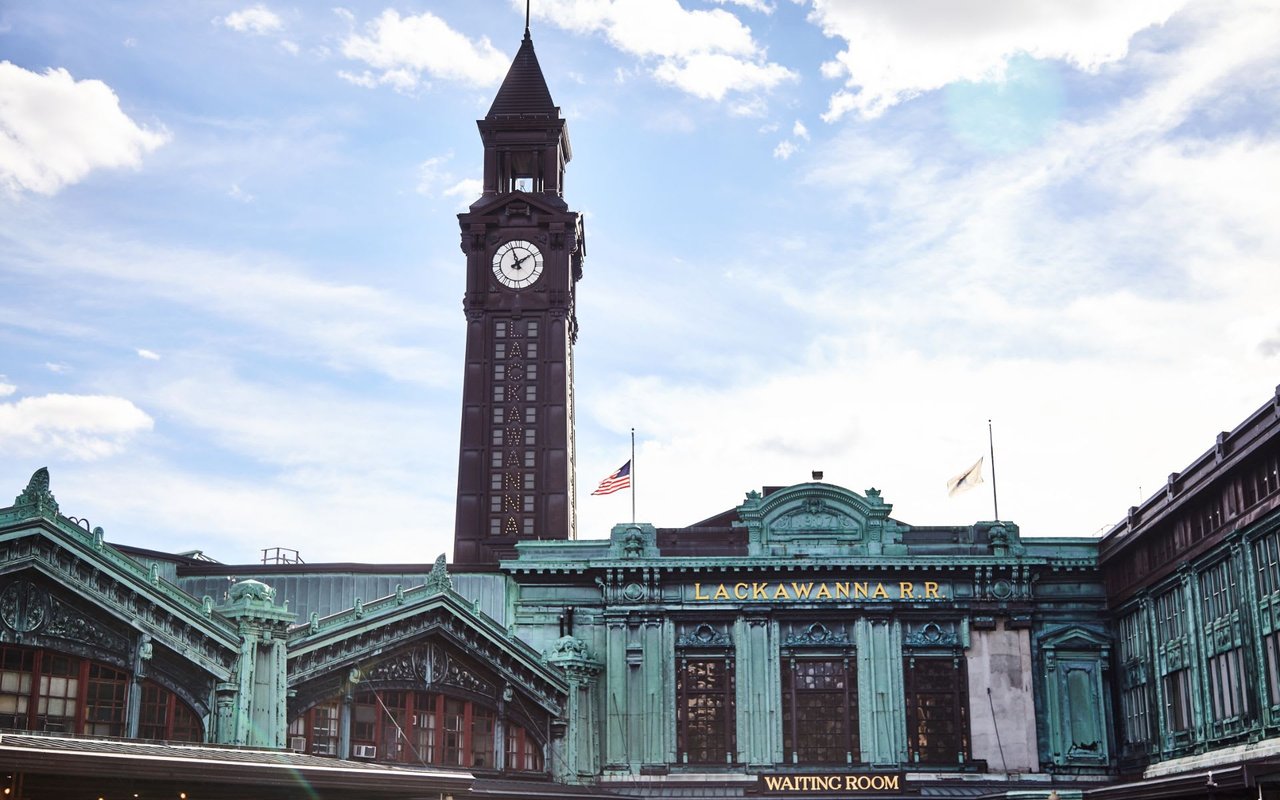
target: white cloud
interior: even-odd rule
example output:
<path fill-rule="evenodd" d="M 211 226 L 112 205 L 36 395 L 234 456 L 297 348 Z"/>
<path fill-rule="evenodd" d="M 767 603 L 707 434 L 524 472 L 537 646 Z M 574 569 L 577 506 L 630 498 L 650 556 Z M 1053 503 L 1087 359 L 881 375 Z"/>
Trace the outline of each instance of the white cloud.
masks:
<path fill-rule="evenodd" d="M 613 46 L 624 52 L 657 62 L 652 71 L 657 79 L 703 99 L 722 100 L 729 91 L 745 93 L 772 89 L 781 83 L 799 79 L 794 71 L 767 60 L 764 50 L 753 38 L 750 29 L 732 14 L 722 9 L 686 10 L 675 0 L 551 0 L 534 5 L 534 14 L 579 34 L 603 34 Z"/>
<path fill-rule="evenodd" d="M 493 46 L 487 36 L 472 40 L 454 30 L 442 19 L 429 12 L 403 17 L 394 9 L 388 9 L 365 26 L 365 35 L 351 33 L 342 42 L 342 52 L 347 58 L 364 62 L 374 69 L 357 75 L 345 72 L 339 73 L 344 79 L 361 86 L 389 85 L 400 91 L 408 91 L 419 86 L 424 77 L 453 81 L 476 87 L 492 86 L 501 80 L 509 67 L 509 58 Z"/>
<path fill-rule="evenodd" d="M 282 19 L 264 5 L 259 4 L 232 13 L 220 20 L 222 24 L 231 29 L 239 32 L 260 35 L 282 30 L 284 26 Z"/>
<path fill-rule="evenodd" d="M 66 364 L 54 362 L 45 362 L 44 366 L 49 371 L 55 374 L 65 374 L 70 371 L 70 367 Z"/>
<path fill-rule="evenodd" d="M 412 561 L 429 564 L 439 552 L 452 552 L 452 525 L 431 525 L 429 521 L 452 519 L 454 498 L 432 496 L 421 491 L 421 472 L 416 475 L 364 470 L 330 474 L 298 476 L 284 479 L 211 475 L 135 457 L 54 472 L 57 496 L 64 513 L 90 513 L 95 522 L 104 521 L 108 541 L 135 544 L 146 543 L 173 552 L 197 548 L 222 561 L 245 564 L 258 558 L 262 548 L 272 546 L 294 547 L 308 563 L 352 559 L 352 532 L 361 540 L 359 558 L 376 563 Z M 368 508 L 376 507 L 388 518 L 371 523 Z M 245 508 L 253 509 L 254 525 L 244 525 Z M 175 526 L 174 519 L 184 519 L 183 525 Z"/>
<path fill-rule="evenodd" d="M 442 195 L 448 197 L 456 197 L 464 201 L 469 204 L 481 195 L 483 188 L 481 179 L 463 179 L 441 192 Z"/>
<path fill-rule="evenodd" d="M 749 10 L 768 15 L 772 14 L 776 9 L 776 4 L 763 0 L 714 0 L 717 4 L 724 5 L 728 4 L 740 6 Z"/>
<path fill-rule="evenodd" d="M 806 126 L 800 120 L 796 120 L 792 129 L 792 136 L 797 139 L 806 140 L 806 141 L 810 139 L 810 134 Z"/>
<path fill-rule="evenodd" d="M 237 184 L 239 183 L 233 183 L 231 188 L 227 189 L 227 196 L 235 200 L 243 202 L 252 202 L 256 199 Z"/>
<path fill-rule="evenodd" d="M 436 195 L 440 190 L 440 183 L 455 181 L 454 177 L 443 167 L 452 159 L 452 152 L 442 156 L 434 156 L 423 161 L 418 167 L 419 181 L 416 190 L 419 194 L 430 196 Z"/>
<path fill-rule="evenodd" d="M 773 157 L 784 160 L 788 159 L 797 151 L 797 146 L 790 140 L 785 140 L 778 143 L 773 152 Z"/>
<path fill-rule="evenodd" d="M 775 63 L 756 63 L 721 53 L 698 53 L 681 60 L 667 60 L 654 69 L 654 75 L 658 80 L 673 85 L 694 96 L 715 101 L 722 100 L 728 91 L 747 92 L 772 89 L 783 82 L 796 80 L 798 76 L 792 71 Z"/>
<path fill-rule="evenodd" d="M 731 115 L 739 117 L 762 117 L 767 113 L 768 107 L 763 97 L 757 96 L 751 96 L 738 99 L 729 103 L 727 109 Z"/>
<path fill-rule="evenodd" d="M 379 78 L 367 70 L 360 73 L 355 73 L 344 70 L 339 70 L 337 74 L 339 78 L 352 84 L 365 88 L 376 88 L 379 84 Z"/>
<path fill-rule="evenodd" d="M 228 329 L 253 340 L 255 348 L 340 370 L 362 368 L 414 384 L 434 384 L 449 381 L 449 360 L 438 349 L 439 331 L 455 329 L 453 307 L 434 298 L 404 298 L 362 285 L 327 282 L 309 277 L 291 263 L 268 254 L 220 254 L 197 249 L 151 246 L 92 230 L 74 230 L 62 225 L 31 226 L 27 217 L 0 217 L 0 238 L 23 242 L 20 254 L 9 266 L 48 281 L 72 281 L 101 293 L 118 292 L 134 304 L 154 299 L 233 322 Z M 70 370 L 65 364 L 49 363 L 46 368 L 61 373 Z M 189 266 L 185 271 L 172 270 L 175 262 Z"/>
<path fill-rule="evenodd" d="M 280 43 L 281 48 L 291 55 L 297 56 L 300 51 L 299 45 L 291 40 L 281 40 Z"/>
<path fill-rule="evenodd" d="M 7 377 L 3 375 L 0 375 L 0 397 L 12 395 L 16 390 L 16 386 L 8 382 Z"/>
<path fill-rule="evenodd" d="M 941 4 L 926 0 L 872 0 L 858 3 L 816 0 L 811 16 L 826 35 L 843 40 L 846 47 L 821 69 L 826 77 L 847 76 L 845 88 L 833 94 L 824 120 L 833 121 L 852 110 L 872 118 L 905 99 L 957 82 L 999 79 L 1010 58 L 1019 54 L 1063 61 L 1088 72 L 1125 57 L 1133 34 L 1166 21 L 1186 0 L 1147 0 L 1117 3 L 1104 0 L 1003 2 L 976 0 Z"/>
<path fill-rule="evenodd" d="M 1126 101 L 1085 110 L 1024 150 L 994 158 L 957 160 L 934 140 L 887 125 L 849 126 L 821 150 L 805 180 L 853 229 L 845 240 L 814 232 L 792 251 L 786 239 L 752 238 L 750 260 L 729 265 L 777 320 L 800 320 L 817 334 L 787 336 L 791 361 L 762 381 L 760 364 L 720 371 L 715 387 L 683 376 L 622 380 L 579 408 L 580 426 L 655 432 L 636 455 L 655 507 L 638 512 L 651 519 L 661 497 L 661 524 L 686 524 L 740 503 L 743 489 L 806 480 L 810 469 L 825 469 L 828 481 L 853 488 L 880 487 L 898 519 L 923 525 L 992 518 L 989 491 L 948 500 L 943 482 L 986 450 L 986 419 L 994 418 L 1001 514 L 1034 535 L 1089 535 L 1112 523 L 1143 494 L 1212 445 L 1213 433 L 1234 424 L 1271 397 L 1280 360 L 1275 298 L 1280 296 L 1280 192 L 1280 138 L 1266 120 L 1280 93 L 1274 37 L 1280 10 L 1255 5 L 1219 16 L 1211 3 L 1177 24 L 1193 41 L 1160 41 L 1118 66 L 1105 82 L 1127 86 Z M 1089 502 L 1060 503 L 1062 475 L 1087 475 Z M 589 504 L 579 511 L 588 529 L 599 531 L 630 512 L 620 507 L 606 520 Z M 904 447 L 900 432 L 908 428 L 924 444 Z M 754 299 L 735 294 L 730 303 L 748 310 Z M 595 478 L 617 465 L 583 466 Z M 712 264 L 690 264 L 690 276 L 712 271 Z M 715 319 L 715 307 L 699 310 L 700 319 Z"/>
<path fill-rule="evenodd" d="M 107 457 L 122 450 L 135 435 L 153 428 L 153 420 L 127 399 L 112 396 L 51 394 L 38 397 L 27 397 L 13 403 L 0 403 L 0 448 L 21 454 L 57 455 L 77 460 L 92 460 Z"/>
<path fill-rule="evenodd" d="M 25 189 L 50 196 L 66 185 L 78 182 L 96 168 L 139 167 L 142 156 L 169 141 L 169 133 L 141 128 L 121 110 L 117 96 L 105 83 L 97 80 L 76 80 L 64 69 L 50 69 L 42 74 L 31 72 L 6 61 L 0 62 L 0 184 L 14 191 Z"/>
<path fill-rule="evenodd" d="M 141 358 L 145 360 L 160 360 L 161 356 L 154 351 L 143 348 L 136 349 L 136 354 Z"/>
<path fill-rule="evenodd" d="M 456 197 L 464 201 L 464 205 L 474 201 L 482 192 L 482 180 L 474 178 L 459 179 L 453 172 L 445 168 L 454 155 L 450 152 L 442 156 L 434 156 L 419 164 L 419 181 L 415 191 L 426 196 Z"/>

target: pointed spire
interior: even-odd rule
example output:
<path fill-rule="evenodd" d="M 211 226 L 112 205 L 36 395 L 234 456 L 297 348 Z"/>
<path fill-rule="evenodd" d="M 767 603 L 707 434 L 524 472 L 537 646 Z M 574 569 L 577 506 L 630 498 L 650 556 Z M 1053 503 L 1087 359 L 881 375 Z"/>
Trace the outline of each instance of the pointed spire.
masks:
<path fill-rule="evenodd" d="M 558 118 L 559 112 L 551 96 L 536 56 L 529 31 L 526 25 L 524 38 L 508 72 L 486 116 L 488 120 L 506 117 L 541 117 Z"/>

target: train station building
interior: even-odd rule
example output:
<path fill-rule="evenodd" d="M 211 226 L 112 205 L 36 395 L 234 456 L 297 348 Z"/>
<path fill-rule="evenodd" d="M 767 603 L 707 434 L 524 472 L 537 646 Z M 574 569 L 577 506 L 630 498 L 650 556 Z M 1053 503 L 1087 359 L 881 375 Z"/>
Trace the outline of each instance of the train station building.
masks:
<path fill-rule="evenodd" d="M 113 544 L 79 517 L 94 510 L 60 506 L 43 468 L 0 514 L 0 781 L 17 798 L 855 797 L 904 798 L 1280 798 L 1280 392 L 1211 445 L 1103 537 L 1023 538 L 1015 520 L 983 520 L 917 527 L 893 516 L 893 487 L 841 487 L 822 481 L 745 488 L 742 503 L 680 528 L 628 522 L 607 532 L 577 530 L 573 389 L 576 285 L 586 267 L 585 226 L 564 192 L 571 142 L 527 33 L 480 129 L 484 167 L 483 194 L 458 220 L 466 268 L 464 377 L 454 553 L 431 564 L 308 564 L 281 550 L 257 564 L 222 564 L 200 553 L 172 554 Z"/>

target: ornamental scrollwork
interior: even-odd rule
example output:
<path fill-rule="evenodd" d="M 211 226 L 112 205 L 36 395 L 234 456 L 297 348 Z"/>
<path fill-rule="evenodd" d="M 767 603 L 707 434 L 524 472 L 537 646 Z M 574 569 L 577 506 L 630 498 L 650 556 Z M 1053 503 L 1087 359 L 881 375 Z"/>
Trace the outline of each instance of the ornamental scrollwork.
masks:
<path fill-rule="evenodd" d="M 847 633 L 840 631 L 833 631 L 820 622 L 815 622 L 800 632 L 791 633 L 785 640 L 785 646 L 849 646 L 849 639 Z"/>
<path fill-rule="evenodd" d="M 362 671 L 362 680 L 370 682 L 423 682 L 427 681 L 428 655 L 424 648 L 413 648 L 393 655 Z"/>
<path fill-rule="evenodd" d="M 788 512 L 772 521 L 769 528 L 779 531 L 812 532 L 821 531 L 856 531 L 858 527 L 856 522 L 848 515 L 830 505 L 820 498 L 810 498 L 805 500 L 801 506 Z"/>
<path fill-rule="evenodd" d="M 705 622 L 680 635 L 676 641 L 676 646 L 684 648 L 713 647 L 729 647 L 732 643 L 732 639 L 722 631 Z"/>
<path fill-rule="evenodd" d="M 125 637 L 108 630 L 86 617 L 77 610 L 53 598 L 50 604 L 50 616 L 44 632 L 48 635 L 55 636 L 90 645 L 107 652 L 118 655 L 126 653 L 130 646 Z"/>
<path fill-rule="evenodd" d="M 454 686 L 486 696 L 495 696 L 495 687 L 490 683 L 480 678 L 476 674 L 453 658 L 448 656 L 445 673 L 441 683 Z"/>
<path fill-rule="evenodd" d="M 959 638 L 951 625 L 945 629 L 936 622 L 930 622 L 908 631 L 904 638 L 904 644 L 911 647 L 959 647 Z"/>

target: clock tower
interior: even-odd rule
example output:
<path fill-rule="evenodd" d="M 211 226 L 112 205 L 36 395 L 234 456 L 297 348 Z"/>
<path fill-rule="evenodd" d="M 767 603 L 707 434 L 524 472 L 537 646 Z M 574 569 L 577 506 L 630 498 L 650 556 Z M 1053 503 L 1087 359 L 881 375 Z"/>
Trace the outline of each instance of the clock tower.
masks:
<path fill-rule="evenodd" d="M 459 216 L 462 249 L 467 261 L 463 306 L 467 325 L 454 556 L 455 565 L 487 566 L 514 555 L 516 541 L 576 538 L 573 371 L 573 346 L 576 341 L 575 284 L 581 278 L 585 247 L 581 214 L 569 210 L 563 196 L 563 177 L 571 155 L 567 124 L 552 100 L 526 27 L 523 41 L 486 117 L 477 122 L 484 147 L 483 195 Z"/>

